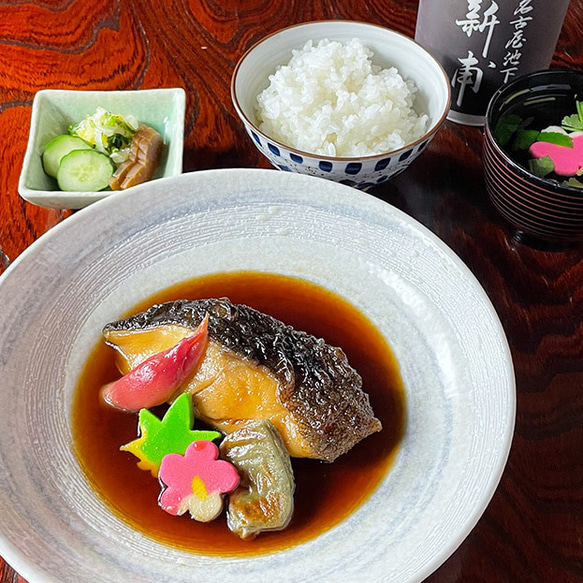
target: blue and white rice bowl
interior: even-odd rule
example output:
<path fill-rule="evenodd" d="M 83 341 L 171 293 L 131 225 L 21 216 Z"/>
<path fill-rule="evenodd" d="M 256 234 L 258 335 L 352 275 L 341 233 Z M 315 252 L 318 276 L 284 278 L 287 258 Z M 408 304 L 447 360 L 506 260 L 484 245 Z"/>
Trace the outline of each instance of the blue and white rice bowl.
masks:
<path fill-rule="evenodd" d="M 405 170 L 427 146 L 445 120 L 450 104 L 450 86 L 446 73 L 436 59 L 409 37 L 380 26 L 351 21 L 320 21 L 291 26 L 264 38 L 248 50 L 238 62 L 232 77 L 231 92 L 234 107 L 252 141 L 273 166 L 283 171 L 303 173 L 335 181 L 361 189 L 367 189 L 393 178 Z M 269 78 L 279 66 L 287 64 L 291 58 L 293 50 L 301 49 L 309 39 L 315 42 L 325 39 L 346 43 L 355 38 L 360 39 L 363 45 L 374 52 L 373 63 L 383 68 L 395 67 L 403 78 L 412 80 L 417 88 L 414 107 L 418 114 L 427 113 L 428 121 L 425 133 L 415 140 L 398 149 L 378 154 L 355 157 L 336 157 L 305 152 L 285 144 L 262 131 L 257 116 L 257 96 L 269 85 Z"/>

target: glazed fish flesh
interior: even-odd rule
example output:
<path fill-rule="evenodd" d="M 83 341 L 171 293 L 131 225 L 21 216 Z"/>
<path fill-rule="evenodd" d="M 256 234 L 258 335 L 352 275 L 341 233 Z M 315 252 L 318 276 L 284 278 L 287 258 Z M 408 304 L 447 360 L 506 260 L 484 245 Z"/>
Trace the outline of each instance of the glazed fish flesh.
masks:
<path fill-rule="evenodd" d="M 117 350 L 119 371 L 124 375 L 152 355 L 168 349 L 193 332 L 208 313 L 208 344 L 205 354 L 193 376 L 185 381 L 179 391 L 192 393 L 196 417 L 227 434 L 253 421 L 268 418 L 280 433 L 290 455 L 332 461 L 369 435 L 381 429 L 381 423 L 375 417 L 367 395 L 362 389 L 362 378 L 349 364 L 342 350 L 302 331 L 298 331 L 274 318 L 244 305 L 233 304 L 227 299 L 206 299 L 192 301 L 182 300 L 156 305 L 141 313 L 105 326 L 103 332 L 106 342 Z"/>

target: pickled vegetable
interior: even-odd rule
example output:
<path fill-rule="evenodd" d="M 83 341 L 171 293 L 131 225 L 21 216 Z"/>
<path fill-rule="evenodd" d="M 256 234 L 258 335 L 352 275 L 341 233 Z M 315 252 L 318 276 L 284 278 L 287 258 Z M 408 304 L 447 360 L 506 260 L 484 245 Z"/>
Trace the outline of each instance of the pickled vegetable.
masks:
<path fill-rule="evenodd" d="M 142 125 L 138 129 L 134 135 L 132 140 L 128 159 L 119 166 L 111 178 L 110 185 L 113 190 L 118 190 L 125 189 L 150 180 L 153 176 L 159 164 L 160 160 L 163 142 L 161 135 L 150 127 Z"/>
<path fill-rule="evenodd" d="M 107 188 L 114 169 L 109 157 L 92 149 L 86 150 L 74 150 L 62 158 L 57 174 L 57 179 L 60 189 L 64 191 L 77 191 L 96 192 Z"/>
<path fill-rule="evenodd" d="M 46 173 L 50 176 L 56 178 L 62 158 L 73 151 L 78 150 L 91 149 L 90 145 L 80 138 L 66 134 L 58 136 L 49 142 L 46 147 L 42 157 L 43 167 Z"/>

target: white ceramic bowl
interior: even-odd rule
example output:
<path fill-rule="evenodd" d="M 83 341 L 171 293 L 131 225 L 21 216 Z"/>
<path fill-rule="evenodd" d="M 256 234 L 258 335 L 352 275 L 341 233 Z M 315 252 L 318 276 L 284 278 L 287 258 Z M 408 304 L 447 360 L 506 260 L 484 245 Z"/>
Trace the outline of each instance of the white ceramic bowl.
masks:
<path fill-rule="evenodd" d="M 515 399 L 512 363 L 504 332 L 487 295 L 461 260 L 434 235 L 408 216 L 378 199 L 331 181 L 269 170 L 231 169 L 189 173 L 140 185 L 85 208 L 54 228 L 27 249 L 0 278 L 0 553 L 31 583 L 188 583 L 194 581 L 282 582 L 360 580 L 417 583 L 429 576 L 462 542 L 484 511 L 502 475 L 513 433 Z M 256 556 L 221 557 L 192 554 L 155 542 L 116 516 L 92 487 L 73 449 L 71 419 L 73 397 L 79 374 L 100 337 L 101 327 L 154 293 L 185 280 L 210 273 L 241 270 L 277 273 L 308 280 L 344 297 L 370 319 L 391 346 L 398 361 L 406 395 L 406 428 L 392 467 L 366 502 L 339 524 L 314 539 L 271 554 Z"/>
<path fill-rule="evenodd" d="M 398 175 L 421 153 L 444 122 L 449 109 L 451 91 L 447 75 L 437 60 L 411 38 L 381 26 L 352 21 L 320 21 L 291 26 L 268 36 L 249 49 L 239 61 L 232 76 L 231 95 L 235 109 L 253 143 L 275 167 L 281 170 L 303 173 L 337 181 L 354 187 L 366 189 Z M 277 67 L 288 63 L 292 55 L 292 50 L 302 48 L 308 40 L 318 41 L 324 39 L 347 42 L 356 37 L 374 53 L 373 63 L 385 68 L 395 66 L 404 78 L 413 80 L 418 87 L 415 108 L 418 113 L 425 112 L 429 117 L 428 129 L 420 138 L 400 149 L 371 156 L 352 158 L 321 156 L 302 151 L 284 144 L 263 133 L 258 127 L 255 109 L 257 96 L 269 85 L 269 76 L 274 73 Z"/>
<path fill-rule="evenodd" d="M 45 173 L 42 164 L 42 155 L 47 144 L 56 136 L 67 133 L 69 126 L 82 120 L 88 115 L 93 114 L 99 105 L 113 113 L 132 115 L 141 123 L 151 126 L 163 136 L 163 146 L 161 160 L 153 179 L 180 175 L 182 171 L 183 143 L 185 108 L 185 92 L 181 87 L 142 90 L 112 91 L 42 90 L 37 93 L 33 101 L 30 133 L 18 187 L 19 194 L 27 201 L 40 206 L 56 208 L 81 208 L 114 193 L 108 189 L 97 192 L 64 192 L 59 189 L 56 180 Z"/>

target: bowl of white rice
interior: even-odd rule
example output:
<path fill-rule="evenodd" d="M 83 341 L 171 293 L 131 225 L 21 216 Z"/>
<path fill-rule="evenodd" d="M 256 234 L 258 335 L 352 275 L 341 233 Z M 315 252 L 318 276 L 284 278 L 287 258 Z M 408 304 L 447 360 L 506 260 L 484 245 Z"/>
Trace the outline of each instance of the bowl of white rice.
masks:
<path fill-rule="evenodd" d="M 317 21 L 291 26 L 268 36 L 254 45 L 241 57 L 233 73 L 231 91 L 234 107 L 254 144 L 276 168 L 330 179 L 362 189 L 368 189 L 401 173 L 423 151 L 445 120 L 450 105 L 450 85 L 447 75 L 437 60 L 411 38 L 381 26 L 351 21 Z"/>

